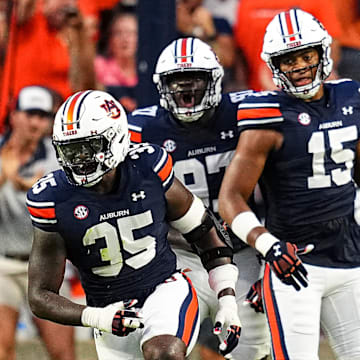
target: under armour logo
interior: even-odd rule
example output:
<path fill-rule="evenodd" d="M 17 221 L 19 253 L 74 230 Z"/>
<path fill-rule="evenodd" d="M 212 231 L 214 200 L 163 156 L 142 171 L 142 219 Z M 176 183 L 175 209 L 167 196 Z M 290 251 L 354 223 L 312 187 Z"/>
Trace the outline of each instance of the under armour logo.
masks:
<path fill-rule="evenodd" d="M 353 114 L 353 106 L 344 107 L 346 106 L 342 107 L 343 116 L 344 115 L 349 115 Z"/>
<path fill-rule="evenodd" d="M 220 133 L 222 141 L 223 140 L 225 140 L 227 138 L 233 138 L 234 136 L 234 131 L 232 130 L 227 131 L 229 132 L 223 131 Z"/>
<path fill-rule="evenodd" d="M 276 246 L 275 244 L 273 248 L 274 250 L 274 256 L 277 257 L 281 255 L 282 254 L 281 249 L 281 247 L 278 243 Z"/>
<path fill-rule="evenodd" d="M 139 199 L 143 199 L 142 200 L 146 198 L 145 192 L 142 190 L 138 193 L 133 193 L 131 194 L 132 200 L 133 201 L 135 202 L 139 200 Z"/>

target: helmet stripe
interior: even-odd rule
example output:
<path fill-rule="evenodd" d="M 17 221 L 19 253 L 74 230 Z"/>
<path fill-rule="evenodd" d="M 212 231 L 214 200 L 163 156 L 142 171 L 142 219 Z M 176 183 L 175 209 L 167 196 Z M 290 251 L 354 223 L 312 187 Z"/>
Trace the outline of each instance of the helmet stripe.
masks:
<path fill-rule="evenodd" d="M 64 120 L 67 107 L 69 102 L 70 102 L 71 98 L 71 95 L 66 101 L 64 104 L 63 111 L 62 109 L 61 122 L 62 129 L 64 132 L 65 128 L 66 124 L 65 124 Z"/>
<path fill-rule="evenodd" d="M 288 34 L 290 35 L 294 34 L 294 31 L 291 19 L 290 13 L 291 12 L 287 11 L 285 13 L 286 27 L 287 25 Z M 296 40 L 295 39 L 295 36 L 291 36 L 289 40 L 292 41 Z"/>
<path fill-rule="evenodd" d="M 278 19 L 280 27 L 282 38 L 284 43 L 286 43 L 286 40 L 284 31 L 281 19 L 281 14 L 279 14 L 278 17 Z"/>
<path fill-rule="evenodd" d="M 182 38 L 181 49 L 181 62 L 186 62 L 187 60 L 187 40 L 185 37 L 183 40 Z"/>
<path fill-rule="evenodd" d="M 188 62 L 193 62 L 194 60 L 193 56 L 194 46 L 194 38 L 183 38 L 175 41 L 174 50 L 175 63 L 178 63 L 178 61 L 183 62 L 181 63 Z"/>
<path fill-rule="evenodd" d="M 76 124 L 78 129 L 80 128 L 80 124 L 79 120 L 80 116 L 80 112 L 81 106 L 85 99 L 92 91 L 93 90 L 89 90 L 87 91 L 83 91 L 82 93 L 84 96 L 80 99 L 79 104 L 77 108 L 76 120 Z"/>
<path fill-rule="evenodd" d="M 298 10 L 294 9 L 293 14 L 293 16 L 295 20 L 296 27 L 296 31 L 300 39 L 302 38 L 301 34 L 298 20 L 297 11 Z"/>
<path fill-rule="evenodd" d="M 79 119 L 81 105 L 85 98 L 91 91 L 92 90 L 89 90 L 85 91 L 81 91 L 73 95 L 66 103 L 64 107 L 63 115 L 62 120 L 63 118 L 62 124 L 66 131 L 73 130 L 75 123 L 77 128 L 79 128 L 80 127 L 78 119 Z M 75 114 L 75 109 L 76 111 L 76 116 L 74 116 Z M 80 102 L 78 100 L 81 98 Z M 78 106 L 76 105 L 79 104 Z"/>
<path fill-rule="evenodd" d="M 80 96 L 81 96 L 82 92 L 78 92 L 72 99 L 70 102 L 67 112 L 66 121 L 66 130 L 73 130 L 73 126 L 74 122 L 73 117 L 74 119 L 74 109 L 77 101 Z"/>
<path fill-rule="evenodd" d="M 281 34 L 283 38 L 283 42 L 285 43 L 288 41 L 295 41 L 297 37 L 301 39 L 300 29 L 298 21 L 297 13 L 297 9 L 291 9 L 291 10 L 281 13 L 278 15 L 279 25 L 280 23 Z"/>
<path fill-rule="evenodd" d="M 177 47 L 179 42 L 177 39 L 174 43 L 174 53 L 175 63 L 177 63 L 178 59 L 177 51 Z"/>
<path fill-rule="evenodd" d="M 193 56 L 194 50 L 194 38 L 191 38 L 190 41 L 190 48 L 191 60 L 189 61 L 193 62 L 194 60 Z"/>

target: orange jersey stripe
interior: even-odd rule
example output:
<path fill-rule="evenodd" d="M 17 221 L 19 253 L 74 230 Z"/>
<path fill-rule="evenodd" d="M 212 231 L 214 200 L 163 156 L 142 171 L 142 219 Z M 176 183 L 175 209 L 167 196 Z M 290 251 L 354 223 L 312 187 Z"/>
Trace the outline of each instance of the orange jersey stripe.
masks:
<path fill-rule="evenodd" d="M 272 341 L 273 350 L 274 354 L 274 359 L 287 359 L 283 351 L 281 338 L 278 324 L 276 316 L 274 303 L 270 287 L 270 266 L 267 264 L 265 268 L 263 283 L 264 299 L 266 308 L 266 312 L 270 329 Z"/>
<path fill-rule="evenodd" d="M 138 132 L 135 132 L 131 130 L 129 130 L 130 136 L 130 140 L 133 142 L 137 143 L 141 143 L 142 141 L 142 134 Z"/>
<path fill-rule="evenodd" d="M 192 285 L 191 289 L 192 293 L 192 299 L 188 307 L 184 323 L 184 330 L 183 334 L 182 339 L 186 345 L 189 345 L 193 331 L 194 322 L 196 321 L 196 316 L 198 312 L 198 301 L 196 293 L 194 288 Z"/>
<path fill-rule="evenodd" d="M 171 173 L 173 161 L 172 163 L 172 158 L 169 154 L 168 157 L 168 158 L 166 163 L 162 169 L 158 172 L 158 175 L 162 181 L 165 181 Z"/>
<path fill-rule="evenodd" d="M 73 99 L 70 104 L 67 113 L 67 130 L 72 130 L 73 128 L 74 109 L 78 98 L 83 94 L 83 92 L 79 92 Z"/>
<path fill-rule="evenodd" d="M 54 219 L 55 217 L 55 208 L 43 208 L 41 209 L 28 206 L 28 210 L 31 215 L 38 218 L 50 219 Z"/>
<path fill-rule="evenodd" d="M 280 117 L 282 116 L 281 111 L 277 108 L 261 108 L 257 109 L 239 109 L 237 112 L 237 120 L 249 119 L 264 118 Z"/>

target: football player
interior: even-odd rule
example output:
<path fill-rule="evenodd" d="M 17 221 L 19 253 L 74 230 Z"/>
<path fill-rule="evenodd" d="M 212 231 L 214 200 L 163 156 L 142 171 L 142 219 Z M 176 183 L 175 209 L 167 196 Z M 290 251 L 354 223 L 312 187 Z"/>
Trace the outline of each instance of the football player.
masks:
<path fill-rule="evenodd" d="M 331 38 L 320 22 L 310 14 L 298 9 L 278 13 L 269 24 L 264 37 L 262 57 L 271 69 L 274 81 L 281 91 L 259 93 L 255 96 L 249 96 L 239 105 L 238 122 L 241 133 L 235 154 L 225 174 L 219 197 L 219 212 L 230 225 L 233 232 L 260 252 L 267 262 L 262 287 L 264 304 L 271 331 L 273 359 L 278 360 L 318 360 L 320 325 L 329 338 L 337 359 L 360 359 L 360 229 L 354 219 L 355 182 L 359 184 L 360 177 L 358 160 L 360 155 L 359 130 L 360 84 L 349 79 L 332 82 L 323 82 L 330 74 L 332 67 L 330 52 Z M 261 185 L 266 204 L 266 229 L 245 203 L 259 180 Z"/>
<path fill-rule="evenodd" d="M 93 327 L 98 359 L 185 359 L 195 344 L 199 329 L 198 303 L 196 293 L 189 279 L 176 266 L 176 258 L 167 241 L 168 223 L 181 232 L 197 251 L 205 268 L 209 271 L 209 283 L 219 300 L 218 326 L 227 328 L 227 338 L 221 346 L 224 356 L 236 346 L 241 331 L 234 291 L 238 273 L 236 266 L 232 262 L 232 251 L 217 234 L 213 217 L 198 197 L 192 195 L 174 176 L 171 157 L 159 146 L 147 143 L 130 146 L 126 114 L 121 105 L 106 92 L 89 90 L 76 93 L 68 98 L 56 114 L 53 131 L 53 143 L 62 169 L 48 174 L 42 178 L 28 191 L 27 204 L 34 228 L 34 239 L 29 265 L 29 300 L 32 311 L 39 317 L 64 324 Z M 59 288 L 63 279 L 65 262 L 67 258 L 78 268 L 82 285 L 86 294 L 87 306 L 76 304 L 59 295 Z"/>
<path fill-rule="evenodd" d="M 163 146 L 173 158 L 175 174 L 180 181 L 207 204 L 214 212 L 218 213 L 218 195 L 224 172 L 232 157 L 238 140 L 236 115 L 238 110 L 238 105 L 250 91 L 236 93 L 222 94 L 221 84 L 224 71 L 211 47 L 199 39 L 190 37 L 177 39 L 165 47 L 159 56 L 153 78 L 160 95 L 160 106 L 156 105 L 136 110 L 128 117 L 131 140 L 135 143 L 146 141 Z M 217 310 L 217 300 L 215 294 L 207 284 L 207 274 L 197 256 L 178 232 L 171 230 L 169 234 L 169 240 L 177 256 L 179 268 L 191 268 L 188 274 L 198 293 L 201 321 L 210 316 L 215 324 L 214 332 L 217 333 L 215 317 Z M 265 316 L 254 312 L 250 307 L 241 306 L 239 308 L 243 327 L 239 344 L 232 353 L 234 359 L 258 360 L 270 353 L 270 341 Z M 260 265 L 256 260 L 255 251 L 234 237 L 232 245 L 236 251 L 234 258 L 241 275 L 236 285 L 237 303 L 242 304 L 250 287 L 261 275 Z"/>

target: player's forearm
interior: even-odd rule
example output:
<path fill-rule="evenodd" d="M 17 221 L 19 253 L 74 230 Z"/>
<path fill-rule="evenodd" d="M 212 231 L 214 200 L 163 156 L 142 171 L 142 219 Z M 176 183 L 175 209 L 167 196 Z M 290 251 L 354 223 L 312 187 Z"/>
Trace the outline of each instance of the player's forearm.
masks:
<path fill-rule="evenodd" d="M 250 207 L 248 205 L 244 199 L 240 194 L 226 191 L 223 187 L 219 197 L 219 214 L 224 221 L 228 224 L 231 225 L 236 216 L 242 212 L 251 211 Z"/>
<path fill-rule="evenodd" d="M 231 243 L 231 241 L 225 229 L 221 229 L 222 225 L 220 223 L 218 226 L 219 229 L 217 233 L 214 225 L 206 235 L 196 241 L 193 245 L 202 262 L 203 266 L 209 271 L 215 267 L 227 264 L 232 264 L 232 249 L 227 245 Z M 219 237 L 218 233 L 223 230 L 223 234 L 221 235 L 222 239 Z"/>
<path fill-rule="evenodd" d="M 242 188 L 237 188 L 237 179 L 239 179 L 239 176 L 244 176 L 238 174 L 236 170 L 238 163 L 234 163 L 229 166 L 227 170 L 220 189 L 218 201 L 219 213 L 221 217 L 226 223 L 230 225 L 238 214 L 245 211 L 250 211 L 250 208 L 247 203 L 248 200 L 255 187 L 252 182 L 243 186 Z M 245 172 L 239 174 L 247 173 Z M 256 185 L 256 179 L 255 182 Z"/>
<path fill-rule="evenodd" d="M 74 303 L 68 299 L 55 293 L 50 291 L 30 289 L 29 294 L 29 302 L 31 310 L 37 317 L 41 318 L 66 325 L 82 326 L 81 320 L 81 316 L 85 306 Z"/>

